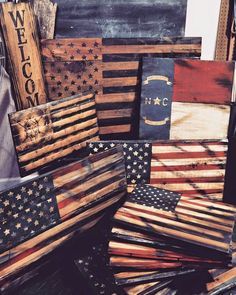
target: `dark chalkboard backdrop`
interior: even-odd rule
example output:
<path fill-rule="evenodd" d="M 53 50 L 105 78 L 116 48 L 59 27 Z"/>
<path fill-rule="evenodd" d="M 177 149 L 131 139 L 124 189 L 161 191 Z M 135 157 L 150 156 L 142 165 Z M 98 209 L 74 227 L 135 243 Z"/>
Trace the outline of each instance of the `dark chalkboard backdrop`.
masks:
<path fill-rule="evenodd" d="M 126 38 L 133 37 L 152 37 L 175 36 L 183 36 L 184 32 L 186 12 L 187 0 L 57 0 L 58 6 L 56 37 L 105 37 L 109 38 L 118 37 Z"/>

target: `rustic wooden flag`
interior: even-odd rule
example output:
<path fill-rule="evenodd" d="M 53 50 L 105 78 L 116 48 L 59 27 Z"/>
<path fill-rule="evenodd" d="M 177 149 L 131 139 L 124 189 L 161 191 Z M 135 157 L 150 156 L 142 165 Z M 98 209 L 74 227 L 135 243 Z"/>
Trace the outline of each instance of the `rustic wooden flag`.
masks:
<path fill-rule="evenodd" d="M 104 209 L 119 201 L 126 193 L 126 185 L 124 161 L 123 153 L 121 148 L 117 147 L 104 152 L 93 155 L 87 158 L 31 180 L 1 193 L 0 204 L 0 217 L 2 225 L 0 231 L 0 285 L 25 267 L 36 261 L 72 236 L 74 232 L 78 231 L 82 228 L 91 226 L 101 213 L 104 213 Z"/>
<path fill-rule="evenodd" d="M 45 89 L 42 65 L 36 26 L 33 10 L 29 3 L 20 3 L 16 4 L 12 3 L 1 3 L 0 16 L 2 28 L 10 63 L 12 72 L 11 74 L 16 96 L 17 109 L 20 110 L 44 103 L 45 103 L 47 99 Z"/>
<path fill-rule="evenodd" d="M 201 52 L 201 38 L 180 38 L 144 38 L 120 39 L 92 38 L 68 39 L 42 40 L 42 55 L 44 63 L 46 82 L 50 100 L 53 100 L 80 92 L 87 91 L 94 91 L 96 95 L 96 100 L 98 112 L 98 120 L 101 139 L 126 139 L 137 138 L 138 134 L 139 108 L 140 98 L 141 62 L 141 58 L 145 56 L 160 57 L 199 57 Z"/>
<path fill-rule="evenodd" d="M 197 60 L 175 59 L 163 59 L 143 58 L 143 65 L 142 86 L 141 101 L 140 126 L 140 139 L 203 139 L 226 138 L 229 120 L 230 107 L 234 70 L 234 62 L 228 62 L 204 61 Z"/>
<path fill-rule="evenodd" d="M 154 142 L 148 141 L 110 141 L 92 142 L 87 145 L 91 154 L 108 149 L 121 144 L 123 147 L 126 166 L 127 183 L 131 185 L 150 183 L 154 186 L 161 188 L 179 192 L 185 195 L 195 195 L 202 196 L 206 195 L 222 201 L 223 195 L 224 182 L 227 148 L 227 143 L 219 140 L 209 141 L 203 141 L 191 140 L 187 141 L 179 140 L 171 140 L 167 141 L 158 141 Z"/>
<path fill-rule="evenodd" d="M 94 94 L 88 94 L 86 95 L 78 95 L 52 102 L 14 113 L 9 115 L 13 138 L 16 150 L 21 176 L 24 176 L 36 171 L 44 169 L 55 169 L 55 165 L 63 165 L 62 161 L 59 163 L 62 158 L 75 156 L 75 158 L 84 156 L 87 141 L 95 140 L 99 140 L 98 133 L 97 119 L 95 105 Z"/>
<path fill-rule="evenodd" d="M 208 199 L 203 200 L 193 197 L 184 197 L 179 194 L 147 185 L 139 185 L 127 199 L 123 206 L 119 209 L 115 215 L 109 246 L 110 262 L 118 286 L 122 286 L 128 294 L 135 291 L 137 295 L 143 289 L 154 287 L 159 291 L 167 288 L 170 292 L 175 290 L 182 294 L 199 294 L 205 290 L 206 285 L 210 287 L 218 282 L 212 283 L 212 271 L 208 271 L 209 268 L 224 268 L 231 264 L 234 255 L 233 238 L 236 216 L 236 207 Z M 183 282 L 191 281 L 190 285 L 185 283 L 183 288 Z M 195 292 L 189 291 L 194 289 Z"/>
<path fill-rule="evenodd" d="M 124 222 L 131 226 L 142 229 L 148 233 L 155 233 L 157 238 L 161 238 L 180 241 L 182 246 L 196 245 L 204 248 L 206 252 L 210 253 L 209 248 L 215 252 L 224 253 L 232 259 L 233 249 L 232 245 L 233 237 L 233 233 L 236 217 L 236 209 L 234 206 L 205 199 L 203 200 L 192 197 L 184 197 L 173 192 L 155 188 L 147 185 L 143 186 L 139 185 L 134 191 L 126 202 L 123 207 L 118 210 L 115 216 L 115 220 Z"/>

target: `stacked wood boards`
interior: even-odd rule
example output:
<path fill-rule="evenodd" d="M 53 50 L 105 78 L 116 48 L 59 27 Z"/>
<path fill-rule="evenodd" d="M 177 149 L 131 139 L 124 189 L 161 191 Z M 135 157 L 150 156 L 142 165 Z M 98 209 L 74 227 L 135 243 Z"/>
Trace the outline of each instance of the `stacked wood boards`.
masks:
<path fill-rule="evenodd" d="M 234 277 L 234 270 L 229 268 L 225 275 L 213 275 L 211 268 L 223 268 L 232 265 L 235 251 L 233 233 L 235 225 L 236 210 L 233 206 L 209 200 L 190 197 L 184 197 L 179 194 L 145 185 L 139 185 L 129 197 L 121 208 L 116 212 L 109 245 L 110 262 L 118 286 L 123 286 L 127 294 L 149 294 L 154 287 L 152 294 L 162 294 L 166 288 L 170 291 L 178 290 L 178 280 L 183 281 L 190 280 L 192 275 L 203 276 L 195 286 L 201 286 L 202 290 L 193 294 L 204 294 L 222 284 L 221 289 L 225 287 L 223 281 L 228 283 L 231 287 Z M 223 279 L 218 281 L 217 276 Z"/>

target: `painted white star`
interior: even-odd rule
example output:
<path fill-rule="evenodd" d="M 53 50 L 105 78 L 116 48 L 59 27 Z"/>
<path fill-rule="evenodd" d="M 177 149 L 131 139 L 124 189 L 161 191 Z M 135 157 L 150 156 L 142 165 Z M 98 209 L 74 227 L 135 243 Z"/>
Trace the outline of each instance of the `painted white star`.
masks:
<path fill-rule="evenodd" d="M 4 232 L 4 233 L 6 236 L 10 234 L 10 230 L 8 229 L 7 228 Z"/>
<path fill-rule="evenodd" d="M 95 147 L 94 150 L 94 152 L 98 152 L 98 148 Z"/>

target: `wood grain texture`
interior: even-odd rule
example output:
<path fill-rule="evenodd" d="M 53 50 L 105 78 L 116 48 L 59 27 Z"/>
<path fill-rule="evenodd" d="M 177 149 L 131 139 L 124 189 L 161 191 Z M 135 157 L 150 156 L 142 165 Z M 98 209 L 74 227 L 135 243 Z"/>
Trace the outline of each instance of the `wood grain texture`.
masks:
<path fill-rule="evenodd" d="M 138 126 L 138 119 L 140 88 L 140 82 L 141 78 L 140 73 L 141 59 L 145 56 L 174 57 L 199 57 L 201 50 L 201 40 L 198 38 L 184 38 L 136 38 L 126 39 L 86 38 L 78 38 L 47 40 L 42 40 L 42 55 L 44 62 L 44 66 L 47 88 L 50 100 L 55 100 L 66 95 L 86 91 L 93 91 L 96 95 L 100 133 L 102 139 L 124 139 L 137 138 Z"/>
<path fill-rule="evenodd" d="M 74 153 L 79 153 L 76 155 L 82 157 L 86 145 L 86 141 L 98 139 L 98 130 L 94 96 L 94 94 L 88 94 L 86 95 L 77 95 L 54 102 L 49 103 L 29 109 L 10 114 L 9 117 L 21 175 L 24 176 L 37 170 L 41 170 L 46 167 L 53 170 L 55 161 L 65 157 L 69 157 Z"/>
<path fill-rule="evenodd" d="M 35 14 L 37 17 L 39 27 L 40 31 L 40 37 L 44 39 L 53 39 L 54 37 L 55 27 L 56 17 L 57 7 L 57 3 L 54 3 L 50 0 L 33 0 L 33 7 Z"/>
<path fill-rule="evenodd" d="M 57 29 L 56 33 L 57 37 L 82 37 L 86 36 L 91 37 L 98 36 L 112 38 L 126 38 L 151 36 L 155 37 L 170 36 L 184 36 L 184 31 L 187 0 L 182 0 L 175 1 L 173 0 L 164 1 L 159 0 L 149 1 L 144 0 L 140 1 L 135 0 L 123 1 L 112 1 L 103 0 L 99 2 L 92 0 L 87 1 L 83 0 L 78 3 L 76 0 L 71 0 L 66 3 L 62 0 L 57 1 L 59 7 L 57 21 Z"/>
<path fill-rule="evenodd" d="M 56 247 L 73 236 L 75 232 L 79 232 L 93 226 L 104 211 L 125 196 L 126 190 L 125 170 L 121 148 L 115 148 L 106 152 L 91 156 L 85 159 L 58 169 L 51 173 L 46 174 L 1 193 L 0 214 L 0 218 L 3 225 L 0 232 L 1 243 L 0 246 L 0 286 L 4 285 L 8 280 L 10 283 L 13 276 L 50 252 Z M 9 204 L 15 202 L 11 210 Z"/>
<path fill-rule="evenodd" d="M 144 58 L 143 62 L 142 87 L 141 93 L 140 128 L 139 134 L 141 139 L 203 139 L 226 138 L 228 129 L 231 99 L 232 95 L 234 70 L 234 63 L 230 62 L 225 62 L 177 59 L 166 59 Z"/>
<path fill-rule="evenodd" d="M 42 64 L 40 55 L 38 38 L 35 20 L 33 10 L 30 4 L 26 3 L 20 3 L 16 4 L 10 3 L 1 3 L 1 23 L 12 72 L 12 79 L 16 96 L 17 109 L 20 110 L 44 103 L 45 103 L 47 99 L 45 89 L 43 74 Z"/>

